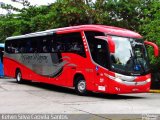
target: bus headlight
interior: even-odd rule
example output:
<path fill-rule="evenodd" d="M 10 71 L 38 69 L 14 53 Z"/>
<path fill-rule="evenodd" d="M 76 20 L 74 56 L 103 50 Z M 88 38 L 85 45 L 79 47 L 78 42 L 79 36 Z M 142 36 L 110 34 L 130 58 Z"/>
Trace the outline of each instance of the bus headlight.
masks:
<path fill-rule="evenodd" d="M 121 83 L 123 81 L 121 79 L 116 77 L 114 80 L 117 82 Z"/>
<path fill-rule="evenodd" d="M 151 78 L 149 78 L 145 81 L 147 82 L 151 82 Z"/>
<path fill-rule="evenodd" d="M 131 82 L 135 80 L 137 78 L 133 76 L 128 76 L 116 73 L 115 72 L 115 77 L 125 81 Z"/>
<path fill-rule="evenodd" d="M 121 84 L 122 80 L 121 78 L 120 80 L 120 78 L 108 75 L 108 77 L 112 80 L 117 81 L 115 82 L 120 82 Z"/>

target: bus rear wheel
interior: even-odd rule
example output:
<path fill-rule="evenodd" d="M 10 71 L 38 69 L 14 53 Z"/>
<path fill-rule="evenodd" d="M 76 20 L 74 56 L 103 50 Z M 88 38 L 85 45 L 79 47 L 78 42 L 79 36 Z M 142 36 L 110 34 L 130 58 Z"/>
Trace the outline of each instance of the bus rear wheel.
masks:
<path fill-rule="evenodd" d="M 78 77 L 76 80 L 75 88 L 76 92 L 80 95 L 86 95 L 87 92 L 86 87 L 86 82 L 83 77 Z"/>
<path fill-rule="evenodd" d="M 23 82 L 22 75 L 20 70 L 17 70 L 16 73 L 16 79 L 17 83 L 21 84 Z"/>

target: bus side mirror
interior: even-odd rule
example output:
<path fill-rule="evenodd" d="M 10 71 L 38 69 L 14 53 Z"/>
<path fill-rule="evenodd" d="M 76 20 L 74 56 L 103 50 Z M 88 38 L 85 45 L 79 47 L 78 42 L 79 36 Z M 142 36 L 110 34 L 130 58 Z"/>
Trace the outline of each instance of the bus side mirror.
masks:
<path fill-rule="evenodd" d="M 107 36 L 108 46 L 109 44 L 109 49 L 111 53 L 115 53 L 115 43 L 113 41 L 111 36 Z"/>
<path fill-rule="evenodd" d="M 95 38 L 107 41 L 109 48 L 110 53 L 115 53 L 115 44 L 112 39 L 112 37 L 108 35 L 107 37 L 105 36 L 95 36 Z"/>
<path fill-rule="evenodd" d="M 144 41 L 145 44 L 153 47 L 154 51 L 154 56 L 157 57 L 159 56 L 159 49 L 157 45 L 155 43 L 147 41 Z"/>

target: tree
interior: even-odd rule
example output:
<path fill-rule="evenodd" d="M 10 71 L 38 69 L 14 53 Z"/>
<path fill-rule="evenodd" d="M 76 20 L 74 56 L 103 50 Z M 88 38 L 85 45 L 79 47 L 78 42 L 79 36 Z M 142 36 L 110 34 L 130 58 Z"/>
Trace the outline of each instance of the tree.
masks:
<path fill-rule="evenodd" d="M 144 18 L 140 21 L 143 23 L 139 26 L 141 33 L 145 36 L 144 38 L 155 43 L 159 46 L 160 46 L 160 31 L 159 33 L 160 29 L 160 1 L 158 0 L 152 0 L 150 3 L 150 7 L 145 9 L 144 10 Z M 160 58 L 156 59 L 154 57 L 152 54 L 153 50 L 151 49 L 149 49 L 150 57 L 151 57 L 151 61 L 152 63 L 156 63 L 157 65 L 158 68 L 160 65 Z"/>
<path fill-rule="evenodd" d="M 27 0 L 11 0 L 11 1 L 20 3 L 21 4 L 25 7 L 27 7 L 31 6 L 30 2 Z"/>

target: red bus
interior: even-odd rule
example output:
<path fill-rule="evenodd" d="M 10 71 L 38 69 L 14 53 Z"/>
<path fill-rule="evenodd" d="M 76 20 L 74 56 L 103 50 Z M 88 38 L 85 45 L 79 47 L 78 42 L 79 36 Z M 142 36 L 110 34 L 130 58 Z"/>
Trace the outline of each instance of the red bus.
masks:
<path fill-rule="evenodd" d="M 20 83 L 25 80 L 29 80 L 41 82 L 67 87 L 72 87 L 81 95 L 85 94 L 87 91 L 100 92 L 112 94 L 133 93 L 147 92 L 150 88 L 151 78 L 148 55 L 146 49 L 145 44 L 149 45 L 153 47 L 155 56 L 158 56 L 158 47 L 153 43 L 147 41 L 143 42 L 143 37 L 137 33 L 132 31 L 116 27 L 100 25 L 79 25 L 81 26 L 76 26 L 54 29 L 23 35 L 11 37 L 7 38 L 5 44 L 4 67 L 4 71 L 5 75 L 11 77 L 16 78 L 17 82 Z"/>

